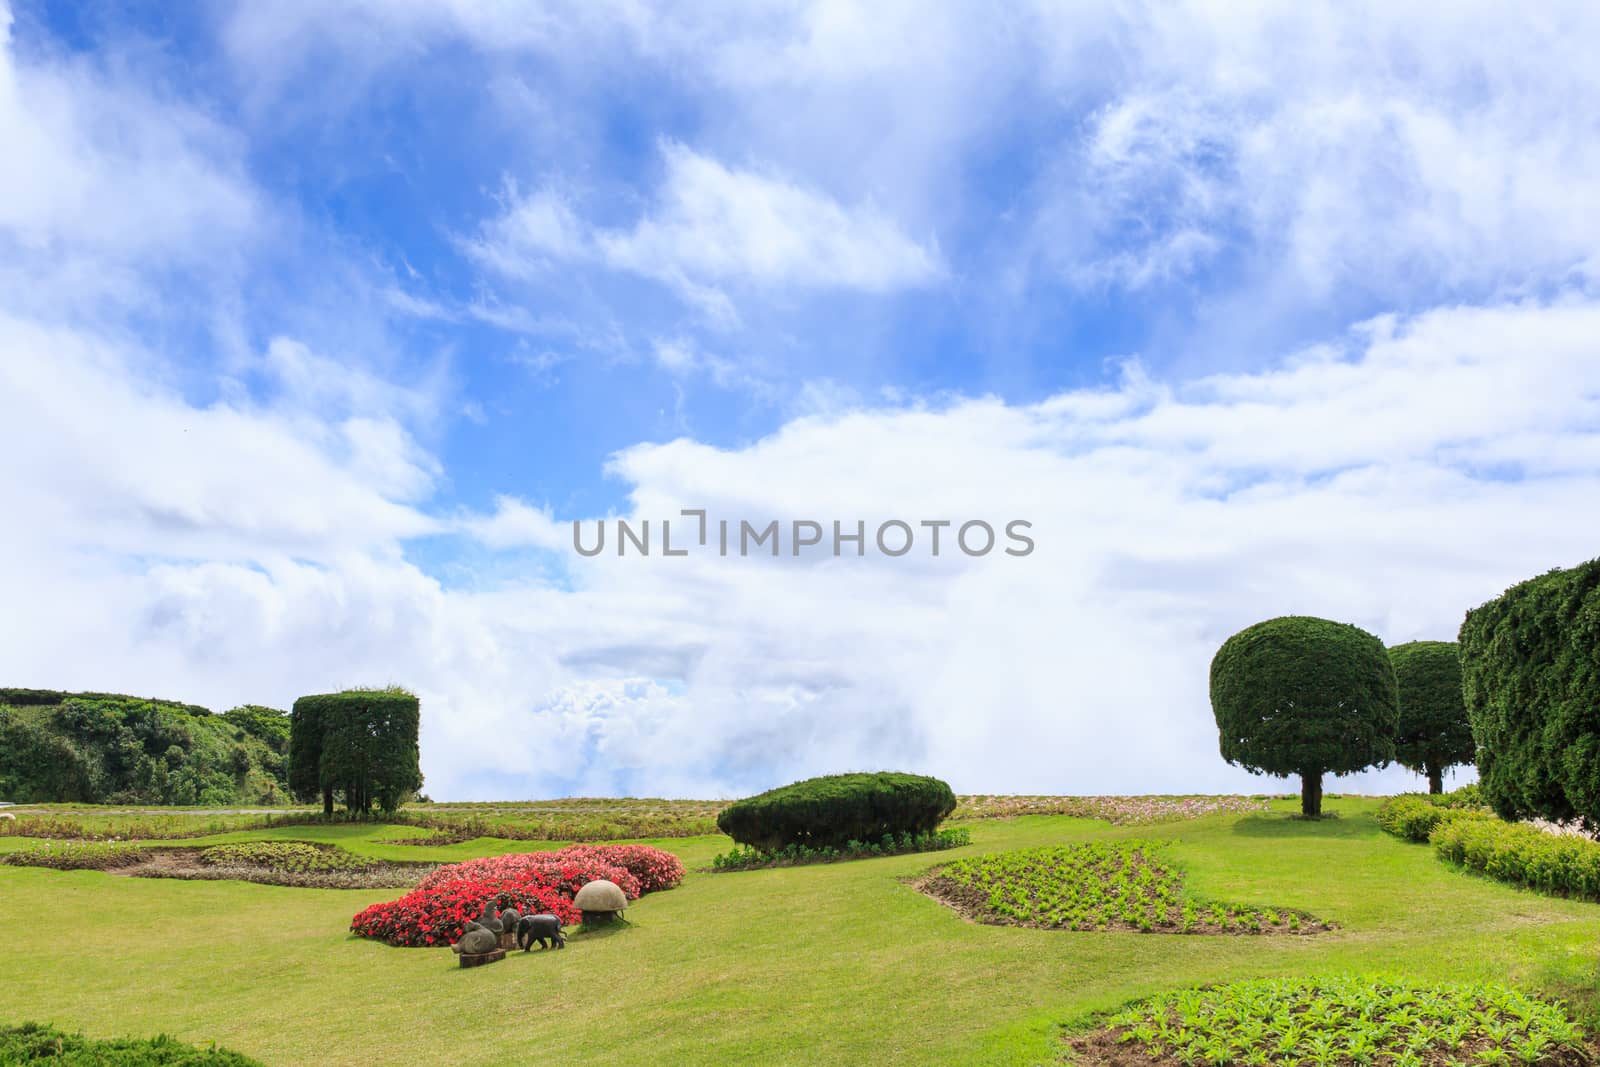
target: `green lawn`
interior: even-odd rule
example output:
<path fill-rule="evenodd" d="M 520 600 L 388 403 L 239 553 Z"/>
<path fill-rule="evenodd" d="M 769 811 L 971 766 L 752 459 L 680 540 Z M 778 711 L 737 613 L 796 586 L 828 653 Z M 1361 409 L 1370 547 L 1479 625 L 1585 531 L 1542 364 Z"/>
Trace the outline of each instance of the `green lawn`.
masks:
<path fill-rule="evenodd" d="M 1119 828 L 1056 815 L 969 823 L 974 844 L 954 852 L 717 875 L 693 873 L 728 843 L 718 836 L 650 842 L 678 853 L 692 871 L 682 888 L 647 897 L 628 912 L 635 925 L 601 937 L 575 937 L 565 952 L 514 954 L 504 963 L 461 971 L 447 950 L 391 949 L 344 933 L 352 913 L 397 891 L 306 890 L 233 883 L 142 880 L 97 873 L 0 868 L 0 1020 L 49 1022 L 94 1036 L 168 1032 L 188 1041 L 219 1043 L 272 1064 L 509 1063 L 551 1059 L 640 1064 L 1031 1064 L 1059 1058 L 1061 1023 L 1174 986 L 1271 975 L 1379 971 L 1419 979 L 1487 979 L 1572 996 L 1591 1012 L 1600 978 L 1600 905 L 1549 899 L 1452 871 L 1421 847 L 1381 834 L 1371 817 L 1374 800 L 1329 800 L 1339 818 L 1310 823 L 1278 814 Z M 1195 936 L 1051 931 L 972 925 L 899 881 L 946 858 L 1092 837 L 1167 838 L 1197 897 L 1303 910 L 1340 924 L 1337 932 L 1309 937 Z M 387 858 L 456 859 L 530 848 L 527 842 L 474 841 L 435 849 L 381 843 L 406 831 L 392 827 L 338 826 L 230 834 L 192 841 L 288 838 L 334 841 L 356 852 Z"/>

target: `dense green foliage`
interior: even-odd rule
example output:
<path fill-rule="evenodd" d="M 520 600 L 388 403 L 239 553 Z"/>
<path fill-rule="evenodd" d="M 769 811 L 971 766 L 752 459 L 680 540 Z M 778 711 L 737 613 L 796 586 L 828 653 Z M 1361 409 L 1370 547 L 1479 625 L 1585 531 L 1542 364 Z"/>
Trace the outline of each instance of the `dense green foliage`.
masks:
<path fill-rule="evenodd" d="M 1506 819 L 1540 816 L 1559 821 L 1578 819 L 1600 826 L 1600 719 L 1594 712 L 1600 705 L 1600 559 L 1570 569 L 1555 571 L 1514 586 L 1501 596 L 1467 613 L 1460 632 L 1464 696 L 1478 748 L 1478 773 L 1487 801 Z"/>
<path fill-rule="evenodd" d="M 793 843 L 776 852 L 766 852 L 759 849 L 735 846 L 727 853 L 717 855 L 712 862 L 712 870 L 729 871 L 823 863 L 920 852 L 938 851 L 965 846 L 970 843 L 970 832 L 964 828 L 948 828 L 916 834 L 886 835 L 879 841 L 849 841 L 842 847 L 826 846 L 819 848 Z"/>
<path fill-rule="evenodd" d="M 200 862 L 212 866 L 259 866 L 286 872 L 313 872 L 357 870 L 373 866 L 373 860 L 357 856 L 337 846 L 315 844 L 302 841 L 262 841 L 223 844 L 203 849 L 199 855 Z"/>
<path fill-rule="evenodd" d="M 1600 843 L 1582 836 L 1553 834 L 1525 824 L 1509 823 L 1493 818 L 1460 818 L 1443 820 L 1429 837 L 1439 858 L 1493 878 L 1548 893 L 1600 901 Z"/>
<path fill-rule="evenodd" d="M 1437 803 L 1434 795 L 1402 794 L 1386 800 L 1377 811 L 1376 819 L 1386 831 L 1410 841 L 1421 843 L 1428 841 L 1435 828 L 1445 822 L 1462 817 L 1480 817 L 1487 814 L 1487 809 L 1481 809 L 1472 804 L 1456 805 Z"/>
<path fill-rule="evenodd" d="M 1434 1063 L 1519 1064 L 1586 1063 L 1590 1058 L 1581 1027 L 1561 1007 L 1498 985 L 1431 986 L 1371 976 L 1263 979 L 1163 994 L 1139 1003 L 1106 1019 L 1102 1040 L 1082 1038 L 1074 1042 L 1083 1063 L 1141 1063 L 1303 1065 L 1382 1063 L 1394 1067 L 1419 1067 Z M 1148 1061 L 1129 1058 L 1135 1050 L 1149 1057 Z"/>
<path fill-rule="evenodd" d="M 59 1067 L 260 1067 L 257 1061 L 225 1049 L 194 1047 L 164 1035 L 148 1039 L 121 1038 L 106 1040 L 92 1040 L 76 1034 L 69 1034 L 50 1026 L 25 1023 L 19 1026 L 0 1028 L 0 1064 L 48 1062 Z"/>
<path fill-rule="evenodd" d="M 717 826 L 740 844 L 775 853 L 792 844 L 817 849 L 826 847 L 845 848 L 849 842 L 877 841 L 887 834 L 921 834 L 934 830 L 954 809 L 957 801 L 949 786 L 939 779 L 895 772 L 878 772 L 826 776 L 797 782 L 731 804 L 718 815 Z"/>
<path fill-rule="evenodd" d="M 1210 694 L 1223 758 L 1254 772 L 1280 776 L 1299 775 L 1302 780 L 1302 814 L 1320 815 L 1323 774 L 1348 774 L 1393 760 L 1399 716 L 1395 671 L 1380 639 L 1356 627 L 1313 617 L 1289 616 L 1258 623 L 1230 637 L 1215 654 L 1210 671 Z"/>
<path fill-rule="evenodd" d="M 248 706 L 217 715 L 199 706 L 113 694 L 0 689 L 0 798 L 16 802 L 60 802 L 210 805 L 282 803 L 288 799 L 285 771 L 287 716 L 275 709 Z"/>
<path fill-rule="evenodd" d="M 1396 760 L 1405 767 L 1428 777 L 1430 794 L 1443 793 L 1442 774 L 1448 767 L 1475 761 L 1476 749 L 1462 693 L 1459 647 L 1453 642 L 1415 641 L 1388 649 L 1395 670 L 1399 696 L 1400 717 L 1396 745 Z"/>
<path fill-rule="evenodd" d="M 356 689 L 298 698 L 291 714 L 289 765 L 290 786 L 302 800 L 322 799 L 325 813 L 331 814 L 334 794 L 341 796 L 348 811 L 366 813 L 375 805 L 390 814 L 422 787 L 419 754 L 420 705 L 416 695 L 395 687 L 383 689 Z"/>
<path fill-rule="evenodd" d="M 1324 924 L 1292 912 L 1201 902 L 1186 895 L 1180 871 L 1161 860 L 1161 846 L 1149 841 L 1094 842 L 986 855 L 957 861 L 935 870 L 923 889 L 963 909 L 982 921 L 1084 931 L 1113 929 L 1179 933 L 1298 933 L 1322 929 Z"/>

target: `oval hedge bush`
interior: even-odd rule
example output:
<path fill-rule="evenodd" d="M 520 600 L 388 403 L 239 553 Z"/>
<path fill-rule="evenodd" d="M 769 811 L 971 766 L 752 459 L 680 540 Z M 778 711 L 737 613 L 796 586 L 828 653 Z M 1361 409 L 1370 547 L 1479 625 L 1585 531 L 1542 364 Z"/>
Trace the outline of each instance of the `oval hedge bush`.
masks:
<path fill-rule="evenodd" d="M 875 841 L 887 834 L 921 834 L 932 830 L 954 810 L 956 801 L 950 786 L 937 778 L 893 772 L 832 775 L 800 781 L 734 803 L 718 814 L 718 827 L 737 842 L 769 853 L 791 845 L 844 848 L 851 841 Z"/>
<path fill-rule="evenodd" d="M 1313 617 L 1288 616 L 1257 623 L 1230 637 L 1217 652 L 1210 669 L 1210 692 L 1223 759 L 1253 772 L 1278 776 L 1299 775 L 1302 780 L 1302 814 L 1320 815 L 1323 774 L 1348 774 L 1393 760 L 1399 721 L 1398 691 L 1394 668 L 1380 639 L 1356 626 Z"/>

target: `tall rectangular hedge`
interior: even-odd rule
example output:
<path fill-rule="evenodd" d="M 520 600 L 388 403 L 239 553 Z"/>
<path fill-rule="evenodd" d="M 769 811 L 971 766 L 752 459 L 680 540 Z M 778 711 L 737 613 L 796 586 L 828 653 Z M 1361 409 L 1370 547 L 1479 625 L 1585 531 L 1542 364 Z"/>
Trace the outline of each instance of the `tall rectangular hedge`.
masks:
<path fill-rule="evenodd" d="M 1536 816 L 1558 820 L 1580 819 L 1600 826 L 1600 559 L 1566 570 L 1557 570 L 1524 582 L 1467 614 L 1460 631 L 1463 692 L 1478 752 L 1478 767 L 1485 799 L 1503 818 L 1516 819 Z"/>
<path fill-rule="evenodd" d="M 304 799 L 321 796 L 325 812 L 331 813 L 334 793 L 342 794 L 347 809 L 367 813 L 373 804 L 390 813 L 422 785 L 419 756 L 420 705 L 417 696 L 397 688 L 378 690 L 355 690 L 301 697 L 295 702 L 291 715 L 289 768 L 291 788 Z"/>

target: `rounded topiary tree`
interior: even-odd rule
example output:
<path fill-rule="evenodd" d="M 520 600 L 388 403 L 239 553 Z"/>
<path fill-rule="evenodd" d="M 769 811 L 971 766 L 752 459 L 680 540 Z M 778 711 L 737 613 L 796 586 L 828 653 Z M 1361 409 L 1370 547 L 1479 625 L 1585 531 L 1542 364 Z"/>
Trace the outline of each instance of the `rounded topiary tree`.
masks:
<path fill-rule="evenodd" d="M 1600 827 L 1600 659 L 1600 559 L 1570 569 L 1553 571 L 1510 588 L 1500 597 L 1468 612 L 1459 633 L 1463 692 L 1477 747 L 1478 770 L 1484 799 L 1505 819 L 1539 817 L 1559 821 L 1578 819 Z"/>
<path fill-rule="evenodd" d="M 834 775 L 804 780 L 736 802 L 718 814 L 718 827 L 740 844 L 771 852 L 793 844 L 816 848 L 846 846 L 850 841 L 875 842 L 887 834 L 918 834 L 931 831 L 954 810 L 956 801 L 950 786 L 939 779 L 903 773 L 881 772 Z"/>
<path fill-rule="evenodd" d="M 1380 639 L 1354 626 L 1313 617 L 1289 616 L 1258 623 L 1228 638 L 1210 664 L 1210 696 L 1219 732 L 1221 754 L 1227 761 L 1257 773 L 1302 777 L 1302 814 L 1313 816 L 1321 814 L 1322 778 L 1327 773 L 1342 775 L 1393 760 L 1399 713 L 1395 671 Z"/>
<path fill-rule="evenodd" d="M 1442 774 L 1447 767 L 1474 761 L 1476 749 L 1462 692 L 1459 646 L 1454 642 L 1416 641 L 1389 648 L 1389 655 L 1395 670 L 1399 693 L 1400 723 L 1396 743 L 1396 761 L 1411 770 L 1428 776 L 1430 794 L 1443 793 Z"/>

